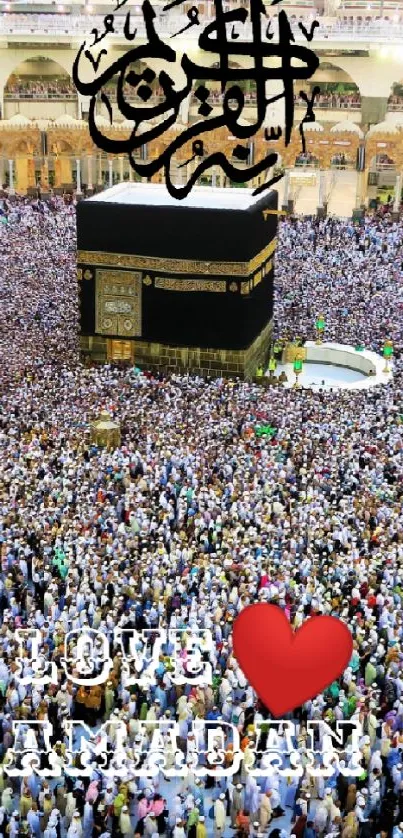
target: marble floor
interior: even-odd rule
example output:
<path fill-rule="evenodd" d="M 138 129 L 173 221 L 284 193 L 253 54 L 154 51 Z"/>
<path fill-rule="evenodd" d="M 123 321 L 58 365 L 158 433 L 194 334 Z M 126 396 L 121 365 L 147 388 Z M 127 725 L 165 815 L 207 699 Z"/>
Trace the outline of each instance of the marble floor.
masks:
<path fill-rule="evenodd" d="M 325 185 L 324 192 L 328 202 L 328 214 L 344 218 L 351 217 L 353 209 L 356 205 L 357 183 L 357 172 L 352 170 L 336 170 L 324 172 Z M 294 200 L 294 209 L 297 214 L 316 214 L 319 196 L 318 171 L 313 169 L 307 169 L 303 172 L 300 168 L 291 172 L 290 183 L 290 192 L 289 197 Z M 284 183 L 282 179 L 276 186 L 279 196 L 279 207 L 283 203 Z M 304 174 L 314 176 L 311 180 L 316 181 L 309 185 L 304 182 Z"/>
<path fill-rule="evenodd" d="M 358 371 L 343 367 L 310 362 L 305 362 L 303 366 L 303 371 L 298 377 L 298 384 L 312 389 L 320 389 L 328 390 L 334 388 L 349 388 L 353 384 L 365 379 L 367 376 Z M 276 376 L 280 375 L 283 370 L 286 374 L 289 382 L 288 386 L 292 386 L 295 382 L 295 374 L 293 370 L 293 364 L 278 364 L 276 372 Z"/>

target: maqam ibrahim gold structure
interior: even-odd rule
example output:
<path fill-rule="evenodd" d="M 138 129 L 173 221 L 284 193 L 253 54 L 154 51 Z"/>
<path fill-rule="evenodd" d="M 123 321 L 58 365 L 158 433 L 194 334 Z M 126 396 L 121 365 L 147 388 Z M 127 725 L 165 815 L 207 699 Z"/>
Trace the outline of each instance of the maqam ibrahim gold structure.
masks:
<path fill-rule="evenodd" d="M 108 411 L 105 410 L 101 412 L 99 419 L 92 422 L 90 427 L 91 439 L 97 446 L 110 449 L 114 449 L 120 446 L 121 436 L 119 424 L 113 420 Z"/>

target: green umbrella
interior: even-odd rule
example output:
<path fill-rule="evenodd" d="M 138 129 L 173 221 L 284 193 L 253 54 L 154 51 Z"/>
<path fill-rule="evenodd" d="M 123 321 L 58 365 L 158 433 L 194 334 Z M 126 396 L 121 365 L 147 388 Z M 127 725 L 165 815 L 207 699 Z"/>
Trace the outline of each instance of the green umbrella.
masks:
<path fill-rule="evenodd" d="M 272 438 L 276 432 L 276 428 L 270 425 L 259 425 L 255 427 L 255 434 L 257 437 L 268 436 Z"/>

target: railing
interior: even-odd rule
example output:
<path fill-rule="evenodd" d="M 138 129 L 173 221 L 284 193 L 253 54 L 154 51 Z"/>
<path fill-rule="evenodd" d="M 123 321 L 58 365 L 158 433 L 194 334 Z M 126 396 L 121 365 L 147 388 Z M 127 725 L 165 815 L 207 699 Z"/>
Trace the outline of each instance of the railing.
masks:
<path fill-rule="evenodd" d="M 69 93 L 49 93 L 45 91 L 41 91 L 40 93 L 25 93 L 21 92 L 15 93 L 5 92 L 4 99 L 8 101 L 18 101 L 22 100 L 37 101 L 51 100 L 58 101 L 62 100 L 67 101 L 77 101 L 77 93 L 73 92 Z"/>
<path fill-rule="evenodd" d="M 104 16 L 65 16 L 49 14 L 38 14 L 26 15 L 22 21 L 21 16 L 0 12 L 0 35 L 11 35 L 54 34 L 84 37 L 89 36 L 94 26 L 103 28 Z M 364 40 L 379 39 L 385 41 L 403 39 L 403 24 L 372 20 L 372 21 L 349 24 L 339 21 L 331 25 L 320 24 L 315 33 L 315 40 L 331 39 L 336 40 Z M 189 18 L 181 16 L 158 15 L 156 24 L 157 32 L 173 35 L 189 23 Z M 142 38 L 146 37 L 144 18 L 132 16 L 131 26 L 137 29 L 137 37 Z M 115 15 L 116 34 L 110 36 L 123 38 L 124 15 Z M 252 36 L 251 26 L 246 25 L 238 27 L 240 35 L 246 40 L 251 40 Z M 184 33 L 186 39 L 199 37 L 199 30 L 195 26 Z M 297 40 L 305 41 L 304 36 L 296 25 L 294 35 Z M 308 26 L 314 19 L 311 15 L 304 17 L 298 18 Z M 267 19 L 262 25 L 262 34 L 267 26 Z M 203 21 L 209 21 L 208 16 L 204 16 Z"/>
<path fill-rule="evenodd" d="M 8 101 L 44 101 L 48 100 L 57 101 L 76 101 L 77 95 L 75 91 L 67 92 L 48 92 L 44 90 L 39 92 L 19 91 L 6 91 L 3 98 Z M 315 101 L 314 109 L 329 110 L 343 110 L 360 111 L 362 104 L 355 102 L 325 102 Z M 145 107 L 152 107 L 158 103 L 162 103 L 165 99 L 164 94 L 155 94 L 146 103 L 132 90 L 124 91 L 125 100 Z M 257 107 L 256 95 L 245 93 L 245 107 Z M 209 104 L 213 107 L 221 105 L 224 97 L 221 93 L 209 97 Z M 116 87 L 106 86 L 105 91 L 112 103 L 117 101 Z M 294 100 L 295 107 L 306 108 L 306 103 L 297 96 Z M 192 97 L 190 106 L 193 110 L 201 105 L 197 97 Z M 403 103 L 388 107 L 389 110 L 403 110 Z"/>
<path fill-rule="evenodd" d="M 356 168 L 356 164 L 352 161 L 347 161 L 343 163 L 335 163 L 331 162 L 330 165 L 330 169 L 333 170 L 337 170 L 341 171 L 346 170 L 352 170 Z"/>
<path fill-rule="evenodd" d="M 123 90 L 124 97 L 126 101 L 141 105 L 142 108 L 153 107 L 155 104 L 164 102 L 166 97 L 162 94 L 154 94 L 146 103 L 132 90 Z M 105 86 L 104 91 L 112 103 L 117 102 L 117 92 L 115 87 Z"/>
<path fill-rule="evenodd" d="M 319 161 L 316 160 L 312 161 L 308 161 L 298 160 L 298 158 L 295 162 L 295 167 L 300 168 L 307 168 L 314 169 L 319 168 Z"/>
<path fill-rule="evenodd" d="M 319 102 L 315 100 L 314 107 L 315 109 L 330 110 L 335 110 L 344 109 L 360 111 L 361 107 L 361 103 L 359 102 Z M 221 105 L 224 98 L 222 94 L 209 95 L 208 103 L 213 107 Z M 246 93 L 245 94 L 245 107 L 255 107 L 257 104 L 256 96 Z M 297 95 L 294 99 L 294 104 L 296 108 L 306 108 L 306 102 Z M 192 108 L 200 106 L 200 102 L 196 97 L 192 97 L 190 107 Z"/>
<path fill-rule="evenodd" d="M 387 111 L 403 111 L 403 100 L 402 102 L 396 103 L 388 103 L 387 107 Z"/>
<path fill-rule="evenodd" d="M 385 171 L 392 171 L 396 169 L 396 167 L 395 163 L 376 163 L 375 167 L 370 170 L 373 171 L 378 171 L 376 172 Z"/>
<path fill-rule="evenodd" d="M 340 102 L 336 103 L 328 102 L 321 102 L 315 101 L 314 105 L 314 109 L 338 110 L 340 109 L 360 111 L 361 107 L 361 103 Z M 306 103 L 301 100 L 296 100 L 295 104 L 298 108 L 298 106 L 302 106 L 306 107 Z"/>
<path fill-rule="evenodd" d="M 102 27 L 103 17 L 101 16 L 92 17 L 84 16 L 65 16 L 49 14 L 15 15 L 0 12 L 0 32 L 4 34 L 11 34 L 15 33 L 22 34 L 48 33 L 89 35 L 94 26 Z"/>

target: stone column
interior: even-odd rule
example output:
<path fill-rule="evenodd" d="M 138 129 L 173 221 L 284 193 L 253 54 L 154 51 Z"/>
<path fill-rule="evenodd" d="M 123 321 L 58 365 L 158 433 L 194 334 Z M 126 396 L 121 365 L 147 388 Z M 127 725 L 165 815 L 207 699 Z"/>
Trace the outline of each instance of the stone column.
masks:
<path fill-rule="evenodd" d="M 355 209 L 357 210 L 361 208 L 362 200 L 362 178 L 363 172 L 359 171 L 358 173 L 357 171 L 357 183 L 356 196 Z"/>
<path fill-rule="evenodd" d="M 29 184 L 28 181 L 28 158 L 24 157 L 17 157 L 15 161 L 15 174 L 16 188 L 19 193 L 22 194 L 26 193 Z"/>
<path fill-rule="evenodd" d="M 109 159 L 108 161 L 109 175 L 109 187 L 113 186 L 113 159 Z"/>
<path fill-rule="evenodd" d="M 61 183 L 71 183 L 73 179 L 72 172 L 72 161 L 71 157 L 59 157 L 60 163 L 61 179 Z"/>
<path fill-rule="evenodd" d="M 317 213 L 318 217 L 324 217 L 326 213 L 324 205 L 324 173 L 321 169 L 319 172 L 319 191 L 318 200 Z"/>
<path fill-rule="evenodd" d="M 318 207 L 323 207 L 324 200 L 324 188 L 323 177 L 323 173 L 320 169 L 319 174 L 319 188 L 318 203 Z"/>
<path fill-rule="evenodd" d="M 87 173 L 88 171 L 87 180 L 87 188 L 89 189 L 93 189 L 92 176 L 92 156 L 88 154 L 87 161 Z"/>
<path fill-rule="evenodd" d="M 357 184 L 356 197 L 355 208 L 353 211 L 353 219 L 359 219 L 363 217 L 365 213 L 365 209 L 363 207 L 366 201 L 366 195 L 367 171 L 357 171 Z"/>
<path fill-rule="evenodd" d="M 363 202 L 367 207 L 368 203 L 368 189 L 369 171 L 370 171 L 369 167 L 366 167 L 364 171 L 363 192 Z"/>
<path fill-rule="evenodd" d="M 181 121 L 183 125 L 187 125 L 189 120 L 189 114 L 192 95 L 191 92 L 182 102 L 180 106 L 179 112 L 179 116 Z"/>
<path fill-rule="evenodd" d="M 395 196 L 393 206 L 393 216 L 396 221 L 399 216 L 400 205 L 401 201 L 402 179 L 402 174 L 398 173 L 396 178 L 395 189 Z"/>
<path fill-rule="evenodd" d="M 274 166 L 272 166 L 268 168 L 265 179 L 265 183 L 267 183 L 270 181 L 274 174 Z"/>
<path fill-rule="evenodd" d="M 103 185 L 102 178 L 102 156 L 101 151 L 98 156 L 98 185 L 101 186 Z"/>
<path fill-rule="evenodd" d="M 9 166 L 9 191 L 10 193 L 14 193 L 14 161 L 10 158 L 8 162 Z"/>
<path fill-rule="evenodd" d="M 49 173 L 48 158 L 44 158 L 42 167 L 41 168 L 41 187 L 42 191 L 48 191 L 49 187 Z"/>
<path fill-rule="evenodd" d="M 284 188 L 282 208 L 283 211 L 293 211 L 293 201 L 289 197 L 290 178 L 290 174 L 288 170 L 284 173 Z"/>
<path fill-rule="evenodd" d="M 124 159 L 121 155 L 119 158 L 119 173 L 120 181 L 123 182 L 124 178 Z"/>
<path fill-rule="evenodd" d="M 80 159 L 76 159 L 76 192 L 77 194 L 81 194 L 81 163 Z"/>

